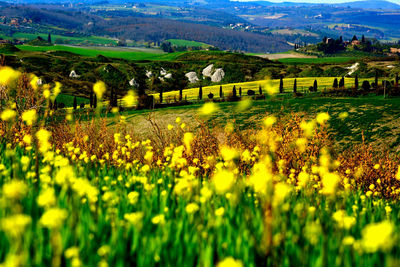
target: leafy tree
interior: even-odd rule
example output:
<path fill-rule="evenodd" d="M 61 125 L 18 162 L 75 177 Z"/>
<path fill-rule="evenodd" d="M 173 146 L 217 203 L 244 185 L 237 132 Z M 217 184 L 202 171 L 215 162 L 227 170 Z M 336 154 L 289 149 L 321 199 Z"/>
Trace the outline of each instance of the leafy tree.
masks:
<path fill-rule="evenodd" d="M 366 42 L 365 37 L 363 34 L 362 37 L 361 43 L 365 44 L 364 43 Z"/>
<path fill-rule="evenodd" d="M 234 84 L 232 92 L 233 99 L 234 98 L 238 97 L 237 96 L 236 87 Z"/>
<path fill-rule="evenodd" d="M 361 86 L 364 91 L 369 91 L 371 89 L 371 85 L 370 85 L 369 81 L 363 81 L 362 86 Z"/>
<path fill-rule="evenodd" d="M 399 84 L 399 76 L 400 75 L 396 74 L 395 83 L 397 87 Z"/>

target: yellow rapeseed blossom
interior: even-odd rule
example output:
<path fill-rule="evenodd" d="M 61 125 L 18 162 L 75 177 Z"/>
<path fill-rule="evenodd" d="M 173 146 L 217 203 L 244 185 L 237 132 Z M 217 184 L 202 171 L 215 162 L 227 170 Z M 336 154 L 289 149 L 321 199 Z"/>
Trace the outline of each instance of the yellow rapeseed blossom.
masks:
<path fill-rule="evenodd" d="M 9 67 L 1 67 L 0 70 L 0 85 L 1 85 L 5 86 L 10 85 L 16 81 L 20 76 L 22 74 L 18 71 L 15 71 L 15 70 Z"/>
<path fill-rule="evenodd" d="M 204 116 L 208 116 L 218 111 L 218 107 L 215 103 L 211 102 L 207 102 L 209 103 L 205 103 L 199 110 L 199 114 Z"/>
<path fill-rule="evenodd" d="M 44 153 L 48 151 L 51 147 L 51 145 L 49 141 L 50 137 L 51 137 L 51 133 L 48 131 L 44 129 L 40 129 L 36 134 L 36 136 L 39 142 L 39 148 L 40 152 Z"/>
<path fill-rule="evenodd" d="M 333 218 L 337 223 L 340 228 L 349 229 L 356 223 L 356 218 L 351 216 L 348 216 L 344 210 L 338 210 L 333 214 Z"/>
<path fill-rule="evenodd" d="M 334 173 L 326 173 L 322 175 L 322 193 L 326 195 L 333 195 L 336 191 L 340 178 L 338 174 Z"/>
<path fill-rule="evenodd" d="M 94 91 L 96 95 L 99 100 L 102 99 L 103 95 L 106 91 L 106 86 L 104 82 L 100 81 L 96 83 L 95 83 L 93 87 L 93 91 Z"/>
<path fill-rule="evenodd" d="M 41 191 L 41 192 L 37 199 L 37 202 L 40 207 L 47 207 L 54 206 L 56 202 L 55 191 L 53 188 L 48 188 L 46 189 Z"/>
<path fill-rule="evenodd" d="M 31 217 L 27 215 L 23 214 L 17 214 L 10 217 L 5 218 L 1 220 L 1 229 L 6 233 L 14 237 L 18 237 L 24 234 L 25 232 L 26 227 L 31 223 Z"/>
<path fill-rule="evenodd" d="M 189 214 L 195 213 L 195 212 L 199 210 L 199 206 L 195 203 L 189 203 L 185 208 L 186 212 Z"/>
<path fill-rule="evenodd" d="M 153 224 L 159 224 L 161 225 L 165 223 L 165 216 L 162 214 L 154 216 L 151 220 Z"/>
<path fill-rule="evenodd" d="M 384 221 L 377 223 L 373 223 L 366 226 L 362 231 L 361 248 L 362 246 L 363 250 L 369 253 L 373 253 L 379 251 L 379 250 L 384 251 L 389 251 L 392 247 L 394 243 L 394 240 L 393 236 L 394 232 L 394 227 L 392 223 L 388 221 Z"/>
<path fill-rule="evenodd" d="M 222 261 L 217 264 L 217 267 L 243 267 L 243 265 L 241 261 L 240 260 L 236 260 L 232 257 L 227 257 Z"/>
<path fill-rule="evenodd" d="M 30 84 L 33 89 L 36 90 L 39 88 L 40 80 L 36 75 L 32 74 L 28 75 L 30 76 Z"/>
<path fill-rule="evenodd" d="M 40 219 L 40 224 L 44 227 L 51 229 L 55 229 L 60 227 L 63 223 L 66 218 L 67 218 L 68 214 L 66 210 L 57 208 L 52 208 L 50 209 L 49 209 L 44 213 Z"/>
<path fill-rule="evenodd" d="M 323 113 L 319 113 L 316 118 L 317 123 L 322 125 L 326 123 L 330 118 L 329 114 L 324 112 Z"/>
<path fill-rule="evenodd" d="M 273 205 L 276 206 L 282 203 L 289 194 L 291 193 L 292 189 L 288 184 L 281 182 L 279 183 L 278 183 L 274 186 Z"/>
<path fill-rule="evenodd" d="M 194 139 L 194 137 L 193 133 L 189 132 L 184 133 L 183 142 L 185 146 L 188 153 L 191 153 L 191 145 Z"/>
<path fill-rule="evenodd" d="M 346 119 L 349 115 L 349 113 L 347 112 L 342 112 L 339 114 L 339 118 L 343 120 L 344 119 Z"/>
<path fill-rule="evenodd" d="M 1 114 L 1 120 L 5 121 L 9 121 L 13 119 L 14 119 L 17 114 L 18 113 L 14 110 L 10 109 L 5 109 Z"/>
<path fill-rule="evenodd" d="M 217 193 L 220 194 L 224 194 L 230 190 L 233 185 L 235 181 L 235 177 L 233 173 L 226 170 L 220 170 L 222 171 L 217 171 L 217 173 L 215 173 L 212 179 L 212 182 Z"/>
<path fill-rule="evenodd" d="M 136 100 L 136 98 L 133 90 L 129 90 L 127 94 L 124 96 L 122 100 L 124 105 L 128 107 L 130 107 L 134 105 Z"/>
<path fill-rule="evenodd" d="M 236 149 L 225 146 L 224 146 L 220 148 L 220 153 L 225 162 L 229 162 L 234 160 L 238 158 L 239 158 L 240 155 Z"/>
<path fill-rule="evenodd" d="M 277 118 L 274 116 L 269 116 L 267 117 L 263 120 L 263 122 L 264 126 L 268 128 L 272 127 L 277 121 Z"/>
<path fill-rule="evenodd" d="M 57 97 L 60 92 L 61 94 L 61 86 L 62 86 L 60 82 L 55 82 L 55 87 L 53 89 L 53 93 L 52 100 L 54 101 Z"/>
<path fill-rule="evenodd" d="M 18 180 L 12 180 L 12 181 L 8 183 L 3 186 L 3 193 L 6 198 L 14 200 L 18 200 L 23 198 L 27 193 L 28 191 L 28 187 L 25 182 Z"/>
<path fill-rule="evenodd" d="M 243 112 L 247 110 L 252 106 L 252 102 L 251 99 L 246 99 L 241 101 L 240 101 L 237 106 L 237 108 L 236 108 L 238 112 Z"/>
<path fill-rule="evenodd" d="M 22 119 L 28 126 L 32 126 L 34 122 L 35 122 L 37 118 L 37 114 L 35 109 L 25 111 L 22 115 Z"/>
<path fill-rule="evenodd" d="M 132 212 L 134 213 L 130 213 L 124 214 L 124 219 L 132 225 L 137 227 L 141 225 L 143 217 L 144 217 L 144 213 L 142 212 Z"/>

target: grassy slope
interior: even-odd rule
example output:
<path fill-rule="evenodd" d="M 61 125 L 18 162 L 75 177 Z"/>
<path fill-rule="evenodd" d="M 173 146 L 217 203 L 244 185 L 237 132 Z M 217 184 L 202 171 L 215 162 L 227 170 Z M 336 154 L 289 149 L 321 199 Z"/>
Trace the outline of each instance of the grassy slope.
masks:
<path fill-rule="evenodd" d="M 303 98 L 294 98 L 289 95 L 273 97 L 262 100 L 253 101 L 251 107 L 244 111 L 238 111 L 238 103 L 230 102 L 225 102 L 218 104 L 220 110 L 208 119 L 208 123 L 215 126 L 223 127 L 229 122 L 235 123 L 240 129 L 253 129 L 259 127 L 264 117 L 271 114 L 279 116 L 283 115 L 298 114 L 307 118 L 312 118 L 321 112 L 327 112 L 331 115 L 330 126 L 330 132 L 335 143 L 335 147 L 339 150 L 348 148 L 350 144 L 361 143 L 364 136 L 366 142 L 370 142 L 379 149 L 389 149 L 396 152 L 400 142 L 400 130 L 397 126 L 400 122 L 398 115 L 400 111 L 400 98 L 393 98 L 385 99 L 381 96 L 371 96 L 355 98 L 345 97 L 341 98 L 321 97 L 315 94 L 311 94 Z M 165 127 L 169 124 L 175 125 L 175 119 L 178 115 L 191 128 L 197 127 L 198 111 L 202 104 L 160 109 L 153 111 L 144 111 L 132 110 L 124 113 L 129 123 L 138 134 L 146 136 L 152 133 L 152 129 L 147 119 L 150 113 L 161 127 Z M 349 116 L 345 119 L 339 119 L 339 113 L 348 112 Z M 111 116 L 108 123 L 112 125 L 117 121 Z"/>
<path fill-rule="evenodd" d="M 65 51 L 77 54 L 83 56 L 94 57 L 98 55 L 101 55 L 112 58 L 120 58 L 130 60 L 163 60 L 168 61 L 173 60 L 177 57 L 183 53 L 176 53 L 162 54 L 139 52 L 113 51 L 109 50 L 94 49 L 90 49 L 75 47 L 55 45 L 56 46 L 39 46 L 41 47 L 34 46 L 22 45 L 17 47 L 24 51 L 39 51 L 43 52 L 48 51 Z"/>
<path fill-rule="evenodd" d="M 242 87 L 242 94 L 247 96 L 247 90 L 254 90 L 258 94 L 260 84 L 264 91 L 271 91 L 275 93 L 279 91 L 279 79 L 277 79 L 268 81 L 267 80 L 250 82 L 226 84 L 222 85 L 224 96 L 228 96 L 232 91 L 234 84 L 236 87 L 238 95 L 239 93 L 239 87 Z M 305 78 L 297 78 L 297 88 L 298 92 L 307 92 L 309 87 L 313 85 L 314 80 L 317 80 L 319 88 L 319 90 L 324 90 L 332 87 L 335 77 L 307 77 Z M 220 85 L 215 85 L 213 86 L 203 87 L 203 98 L 205 99 L 210 92 L 214 94 L 214 98 L 218 98 Z M 187 97 L 188 100 L 194 100 L 198 99 L 198 94 L 199 88 L 192 88 L 183 90 L 183 98 Z M 294 82 L 294 78 L 288 78 L 283 80 L 284 82 L 284 90 L 287 92 L 292 92 Z M 163 94 L 165 100 L 174 98 L 174 96 L 178 99 L 179 91 L 173 91 L 171 92 L 167 92 Z M 350 87 L 354 85 L 354 78 L 345 78 L 346 87 Z M 375 79 L 365 79 L 371 82 Z M 359 83 L 362 84 L 363 79 L 360 79 Z M 158 94 L 156 94 L 156 98 L 158 99 Z"/>
<path fill-rule="evenodd" d="M 210 46 L 206 44 L 201 42 L 192 41 L 179 39 L 171 39 L 167 40 L 169 42 L 173 45 L 179 46 L 194 47 L 208 47 Z"/>
<path fill-rule="evenodd" d="M 359 57 L 349 57 L 343 56 L 345 57 L 333 57 L 313 58 L 283 58 L 278 60 L 279 62 L 287 64 L 316 64 L 333 63 L 331 64 L 338 63 L 345 63 L 350 61 L 359 59 Z"/>
<path fill-rule="evenodd" d="M 72 44 L 78 44 L 87 43 L 85 44 L 91 43 L 95 45 L 104 45 L 106 44 L 115 45 L 117 44 L 116 40 L 115 40 L 108 38 L 100 37 L 96 36 L 78 37 L 74 37 L 59 35 L 51 35 L 51 36 L 53 43 L 56 39 L 60 39 L 64 41 L 68 41 Z M 47 40 L 48 35 L 43 33 L 35 33 L 37 34 L 19 32 L 18 33 L 14 33 L 10 38 L 10 36 L 0 35 L 3 39 L 15 39 L 13 38 L 20 39 L 33 40 L 39 36 L 46 40 Z"/>

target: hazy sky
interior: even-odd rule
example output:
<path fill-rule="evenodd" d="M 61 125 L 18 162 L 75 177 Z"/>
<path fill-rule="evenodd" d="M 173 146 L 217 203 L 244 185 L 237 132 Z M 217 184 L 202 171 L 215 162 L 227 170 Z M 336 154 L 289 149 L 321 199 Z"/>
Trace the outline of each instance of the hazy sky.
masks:
<path fill-rule="evenodd" d="M 326 4 L 333 3 L 341 3 L 357 1 L 359 0 L 267 0 L 270 2 L 297 2 L 306 3 L 304 2 L 311 3 L 328 3 Z M 400 0 L 387 0 L 394 3 L 400 4 Z M 252 1 L 250 0 L 238 0 L 241 1 Z M 262 1 L 264 0 L 260 0 Z"/>

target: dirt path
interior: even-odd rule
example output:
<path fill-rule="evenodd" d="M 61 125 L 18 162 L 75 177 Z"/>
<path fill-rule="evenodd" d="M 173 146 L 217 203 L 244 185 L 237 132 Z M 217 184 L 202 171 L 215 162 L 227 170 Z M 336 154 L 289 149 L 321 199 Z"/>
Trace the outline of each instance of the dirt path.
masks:
<path fill-rule="evenodd" d="M 275 60 L 287 58 L 318 58 L 315 56 L 310 56 L 298 53 L 283 53 L 279 54 L 269 54 L 257 55 L 260 57 L 265 58 L 271 60 Z"/>

